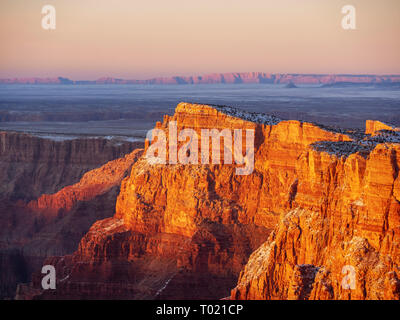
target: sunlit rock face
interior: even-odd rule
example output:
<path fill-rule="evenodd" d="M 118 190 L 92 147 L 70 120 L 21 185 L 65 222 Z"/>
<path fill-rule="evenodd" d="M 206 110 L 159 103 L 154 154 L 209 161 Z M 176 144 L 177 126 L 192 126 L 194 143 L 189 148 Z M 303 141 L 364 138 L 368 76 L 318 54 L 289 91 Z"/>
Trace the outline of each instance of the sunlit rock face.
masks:
<path fill-rule="evenodd" d="M 248 113 L 228 107 L 181 103 L 172 117 L 167 116 L 155 127 L 168 133 L 170 122 L 176 122 L 178 131 L 185 128 L 192 128 L 200 135 L 202 129 L 254 129 L 254 171 L 248 175 L 236 175 L 236 164 L 152 164 L 143 155 L 133 166 L 129 176 L 122 181 L 114 217 L 96 222 L 81 241 L 78 250 L 72 255 L 48 259 L 46 263 L 55 265 L 58 273 L 57 291 L 40 291 L 40 274 L 34 274 L 32 286 L 19 286 L 18 298 L 100 298 L 171 299 L 222 298 L 230 295 L 232 299 L 356 299 L 396 297 L 398 291 L 399 241 L 399 185 L 398 172 L 400 147 L 395 137 L 388 144 L 384 135 L 377 139 L 360 132 L 342 130 L 294 120 L 285 121 L 272 116 Z M 357 272 L 356 290 L 341 290 L 342 268 L 345 264 L 353 266 Z"/>
<path fill-rule="evenodd" d="M 367 120 L 366 123 L 366 129 L 365 133 L 373 136 L 381 133 L 380 131 L 384 130 L 398 132 L 400 131 L 400 128 L 398 128 L 393 125 L 384 123 L 380 121 Z"/>
<path fill-rule="evenodd" d="M 231 292 L 231 299 L 400 299 L 400 200 L 399 196 L 400 184 L 399 172 L 400 160 L 400 145 L 395 129 L 384 124 L 368 121 L 367 132 L 375 137 L 359 142 L 361 152 L 348 153 L 348 147 L 335 148 L 335 144 L 325 145 L 324 149 L 306 151 L 297 161 L 296 174 L 298 178 L 297 191 L 292 210 L 282 213 L 278 224 L 268 240 L 252 254 L 247 264 L 241 273 L 237 286 Z M 354 269 L 354 287 L 347 288 L 349 267 Z M 389 127 L 394 132 L 387 132 Z"/>

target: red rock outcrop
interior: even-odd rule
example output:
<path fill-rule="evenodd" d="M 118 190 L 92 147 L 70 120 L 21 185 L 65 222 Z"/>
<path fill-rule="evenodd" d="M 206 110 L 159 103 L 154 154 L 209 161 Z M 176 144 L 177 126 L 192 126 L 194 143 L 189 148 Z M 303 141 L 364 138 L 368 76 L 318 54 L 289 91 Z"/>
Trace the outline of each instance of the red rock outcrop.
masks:
<path fill-rule="evenodd" d="M 369 137 L 359 132 L 349 132 L 298 121 L 283 121 L 271 116 L 244 112 L 228 107 L 212 106 L 180 103 L 173 117 L 166 116 L 156 127 L 168 133 L 170 122 L 176 121 L 178 129 L 193 128 L 199 135 L 202 129 L 253 129 L 255 133 L 255 161 L 253 174 L 240 176 L 235 174 L 236 165 L 224 163 L 219 165 L 184 164 L 153 164 L 143 157 L 136 162 L 129 177 L 123 180 L 114 218 L 96 222 L 81 241 L 78 250 L 72 255 L 49 259 L 44 263 L 55 265 L 57 270 L 57 289 L 53 291 L 40 291 L 41 274 L 35 274 L 33 283 L 28 287 L 20 286 L 18 298 L 69 298 L 73 299 L 116 298 L 221 298 L 228 295 L 244 265 L 237 287 L 232 291 L 231 298 L 260 299 L 397 298 L 397 269 L 399 265 L 399 219 L 398 138 L 394 132 L 391 143 L 385 143 L 386 136 Z M 352 265 L 359 273 L 361 286 L 354 291 L 343 293 L 337 280 L 344 265 Z M 178 148 L 185 143 L 179 141 Z"/>
<path fill-rule="evenodd" d="M 78 202 L 85 202 L 93 200 L 94 198 L 107 192 L 112 188 L 119 185 L 132 166 L 142 154 L 142 149 L 137 149 L 124 157 L 109 162 L 99 168 L 90 171 L 84 174 L 80 181 L 73 185 L 65 187 L 56 193 L 51 195 L 45 194 L 35 200 L 30 201 L 27 206 L 30 210 L 36 213 L 41 213 L 50 216 L 56 216 L 60 211 L 67 212 L 73 209 Z"/>
<path fill-rule="evenodd" d="M 353 153 L 343 156 L 336 152 L 332 153 L 333 146 L 327 146 L 324 152 L 311 149 L 303 154 L 296 163 L 297 191 L 292 210 L 281 213 L 280 221 L 268 241 L 253 253 L 241 274 L 237 286 L 232 290 L 231 299 L 400 299 L 399 269 L 400 265 L 400 206 L 399 191 L 400 141 L 399 136 L 394 132 L 390 143 L 377 143 L 367 154 Z M 354 286 L 349 287 L 352 278 Z"/>
<path fill-rule="evenodd" d="M 383 130 L 394 131 L 400 131 L 400 128 L 396 128 L 395 126 L 381 122 L 382 121 L 367 120 L 366 123 L 366 129 L 365 133 L 368 134 L 375 135 L 380 132 L 379 131 Z"/>

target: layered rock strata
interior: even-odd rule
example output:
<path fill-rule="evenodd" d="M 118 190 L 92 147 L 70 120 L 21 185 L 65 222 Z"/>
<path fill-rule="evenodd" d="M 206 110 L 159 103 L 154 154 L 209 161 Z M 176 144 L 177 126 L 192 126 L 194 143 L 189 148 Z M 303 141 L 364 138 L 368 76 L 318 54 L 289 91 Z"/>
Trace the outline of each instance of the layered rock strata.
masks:
<path fill-rule="evenodd" d="M 163 122 L 155 126 L 168 134 L 170 122 L 176 122 L 178 130 L 192 128 L 200 135 L 202 129 L 254 129 L 255 165 L 252 174 L 240 176 L 235 174 L 236 164 L 153 164 L 143 157 L 135 163 L 129 176 L 122 183 L 114 217 L 96 222 L 81 241 L 78 250 L 72 255 L 48 259 L 46 263 L 56 265 L 58 279 L 56 291 L 40 291 L 41 274 L 35 274 L 33 283 L 29 286 L 20 286 L 18 298 L 137 298 L 221 298 L 228 295 L 240 273 L 239 283 L 231 294 L 231 298 L 258 299 L 288 298 L 311 299 L 344 298 L 338 286 L 333 284 L 325 292 L 322 284 L 332 282 L 344 263 L 360 267 L 363 287 L 348 297 L 357 299 L 395 297 L 397 285 L 399 209 L 398 192 L 398 143 L 396 133 L 370 136 L 360 132 L 342 130 L 294 120 L 286 121 L 270 116 L 245 112 L 228 107 L 182 103 L 177 106 L 174 117 L 165 116 Z M 385 275 L 383 287 L 372 284 L 381 275 Z"/>
<path fill-rule="evenodd" d="M 85 172 L 99 167 L 109 161 L 122 157 L 136 149 L 142 147 L 142 142 L 123 142 L 100 138 L 83 138 L 60 140 L 48 139 L 29 134 L 1 131 L 0 136 L 0 199 L 13 201 L 20 200 L 33 200 L 45 193 L 54 193 L 64 187 L 78 182 Z"/>
<path fill-rule="evenodd" d="M 387 299 L 400 299 L 400 180 L 399 176 L 400 156 L 400 136 L 398 130 L 380 122 L 367 121 L 367 133 L 373 134 L 354 145 L 340 146 L 335 143 L 318 143 L 302 154 L 296 163 L 297 191 L 292 205 L 292 209 L 281 213 L 278 225 L 265 243 L 253 253 L 240 275 L 238 283 L 231 293 L 232 299 Z"/>
<path fill-rule="evenodd" d="M 95 221 L 112 216 L 115 211 L 115 204 L 121 181 L 128 173 L 133 164 L 141 154 L 141 150 L 130 152 L 143 143 L 118 143 L 104 139 L 80 139 L 64 141 L 56 141 L 22 133 L 0 132 L 0 176 L 1 184 L 0 223 L 2 227 L 0 233 L 0 265 L 2 276 L 0 280 L 0 298 L 9 298 L 14 296 L 17 282 L 29 282 L 31 273 L 42 265 L 43 260 L 50 255 L 59 255 L 71 253 L 75 251 L 81 238 Z M 66 184 L 75 184 L 62 188 Z M 37 195 L 42 195 L 36 200 Z M 104 160 L 105 165 L 101 166 Z"/>

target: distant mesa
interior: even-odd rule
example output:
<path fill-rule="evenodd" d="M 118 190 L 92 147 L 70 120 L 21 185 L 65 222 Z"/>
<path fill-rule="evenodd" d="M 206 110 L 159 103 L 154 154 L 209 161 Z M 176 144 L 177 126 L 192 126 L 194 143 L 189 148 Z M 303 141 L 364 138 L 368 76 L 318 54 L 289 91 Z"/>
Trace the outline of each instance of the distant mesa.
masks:
<path fill-rule="evenodd" d="M 287 84 L 287 88 L 294 88 L 300 84 L 309 84 L 320 85 L 330 87 L 334 86 L 369 85 L 382 86 L 387 87 L 400 85 L 400 75 L 368 75 L 312 74 L 291 74 L 275 73 L 277 74 L 258 72 L 249 72 L 247 73 L 220 73 L 208 74 L 200 76 L 186 76 L 160 77 L 144 80 L 127 79 L 108 77 L 103 77 L 96 80 L 72 80 L 65 77 L 45 78 L 32 77 L 30 78 L 14 78 L 0 79 L 0 84 L 73 84 L 77 85 L 98 84 L 119 84 L 142 85 L 167 85 L 210 84 Z"/>
<path fill-rule="evenodd" d="M 75 82 L 67 78 L 59 77 L 58 76 L 58 80 L 60 81 L 60 84 L 72 84 Z"/>
<path fill-rule="evenodd" d="M 289 82 L 285 87 L 286 88 L 298 88 L 293 82 Z"/>

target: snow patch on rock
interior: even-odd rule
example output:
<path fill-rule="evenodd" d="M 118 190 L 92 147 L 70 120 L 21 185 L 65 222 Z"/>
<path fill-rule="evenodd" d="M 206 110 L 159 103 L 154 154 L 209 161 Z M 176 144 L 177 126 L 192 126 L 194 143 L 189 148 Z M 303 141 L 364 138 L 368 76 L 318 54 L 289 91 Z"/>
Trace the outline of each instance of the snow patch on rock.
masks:
<path fill-rule="evenodd" d="M 227 115 L 230 116 L 242 119 L 247 121 L 268 125 L 275 125 L 282 121 L 283 120 L 273 115 L 263 114 L 265 113 L 250 112 L 238 109 L 233 107 L 227 106 L 214 105 L 210 105 L 208 106 L 212 107 L 218 111 Z"/>

